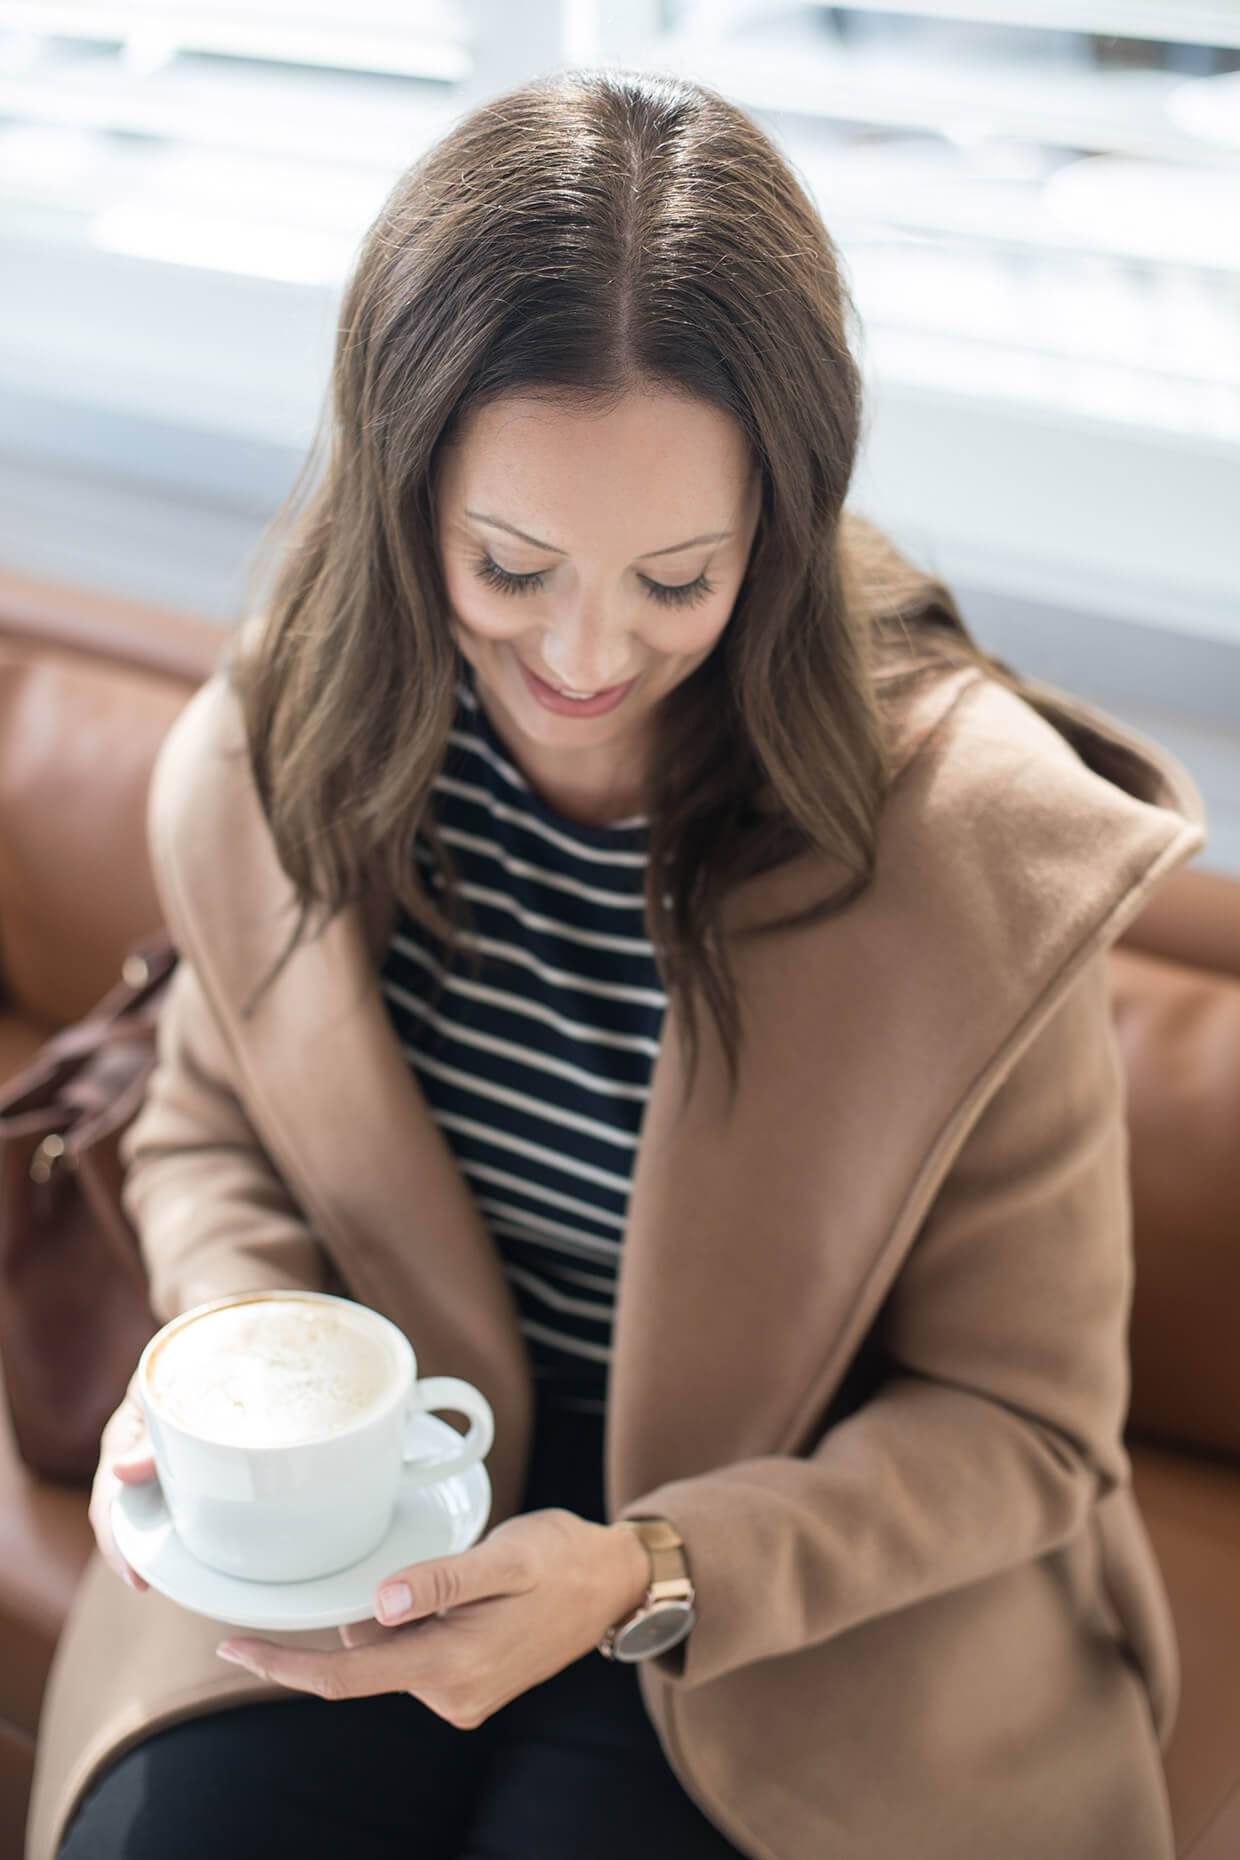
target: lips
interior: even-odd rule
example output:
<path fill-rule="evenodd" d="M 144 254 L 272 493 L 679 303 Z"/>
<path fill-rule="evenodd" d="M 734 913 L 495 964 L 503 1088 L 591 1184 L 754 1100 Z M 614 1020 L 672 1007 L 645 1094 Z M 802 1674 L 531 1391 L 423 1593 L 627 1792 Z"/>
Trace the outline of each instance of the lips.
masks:
<path fill-rule="evenodd" d="M 602 689 L 587 699 L 576 699 L 564 696 L 560 690 L 533 671 L 523 660 L 518 660 L 528 688 L 542 706 L 558 714 L 589 717 L 603 714 L 618 705 L 637 681 L 635 677 L 623 683 Z"/>
<path fill-rule="evenodd" d="M 558 695 L 571 698 L 577 701 L 588 701 L 594 698 L 610 694 L 620 687 L 615 685 L 588 692 L 582 692 L 559 686 L 553 681 L 543 678 L 537 674 L 533 674 L 540 682 L 547 686 Z"/>

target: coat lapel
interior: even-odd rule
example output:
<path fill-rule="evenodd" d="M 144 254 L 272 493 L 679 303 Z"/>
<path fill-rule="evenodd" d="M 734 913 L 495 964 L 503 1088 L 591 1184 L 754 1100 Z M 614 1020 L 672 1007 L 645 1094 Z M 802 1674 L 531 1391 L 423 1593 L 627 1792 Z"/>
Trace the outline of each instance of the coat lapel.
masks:
<path fill-rule="evenodd" d="M 1094 772 L 1049 723 L 995 681 L 968 674 L 938 683 L 911 702 L 899 775 L 885 811 L 874 881 L 842 914 L 812 927 L 749 939 L 755 925 L 807 905 L 840 879 L 807 857 L 736 890 L 727 920 L 743 1013 L 744 1067 L 729 1116 L 723 1050 L 707 1023 L 695 1092 L 681 1113 L 685 1056 L 672 1021 L 657 1061 L 632 1184 L 615 1323 L 607 1477 L 611 1512 L 665 1482 L 754 1455 L 805 1450 L 822 1430 L 825 1416 L 973 1119 L 1098 948 L 1120 933 L 1171 869 L 1203 844 L 1201 799 L 1178 768 L 1138 739 L 1153 799 L 1142 800 Z M 1112 742 L 1126 738 L 1096 711 L 1065 704 Z"/>
<path fill-rule="evenodd" d="M 1142 800 L 1089 767 L 1053 727 L 994 681 L 967 670 L 939 680 L 909 701 L 872 884 L 841 915 L 805 929 L 755 936 L 765 922 L 816 902 L 845 876 L 811 854 L 736 887 L 723 918 L 742 1008 L 742 1082 L 729 1112 L 723 1054 L 708 1014 L 700 1012 L 701 1057 L 692 1097 L 682 1106 L 687 1055 L 680 1018 L 669 1003 L 635 1162 L 617 1295 L 606 1468 L 611 1511 L 667 1480 L 755 1454 L 796 1450 L 811 1440 L 973 1118 L 1097 947 L 1119 933 L 1169 871 L 1203 843 L 1201 800 L 1176 765 L 1085 706 L 1072 707 L 1109 741 L 1138 746 L 1152 793 Z M 235 699 L 218 684 L 201 692 L 164 750 L 170 766 L 153 791 L 152 831 L 173 874 L 168 918 L 226 1024 L 262 1136 L 356 1295 L 392 1317 L 414 1341 L 421 1373 L 461 1374 L 487 1392 L 498 1419 L 490 1465 L 497 1521 L 519 1504 L 532 1402 L 526 1359 L 498 1254 L 394 1034 L 376 982 L 390 918 L 381 898 L 347 911 L 300 949 L 248 1018 L 241 1009 L 292 933 L 291 897 L 247 773 Z M 225 744 L 239 753 L 235 771 L 203 797 L 199 755 Z M 218 876 L 225 855 L 249 902 L 242 913 Z"/>

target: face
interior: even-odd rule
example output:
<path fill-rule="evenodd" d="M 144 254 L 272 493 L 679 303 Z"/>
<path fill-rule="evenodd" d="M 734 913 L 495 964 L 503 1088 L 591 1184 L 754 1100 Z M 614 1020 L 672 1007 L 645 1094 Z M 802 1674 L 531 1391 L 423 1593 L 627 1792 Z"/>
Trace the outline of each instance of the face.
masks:
<path fill-rule="evenodd" d="M 663 392 L 632 393 L 606 413 L 570 410 L 550 397 L 505 399 L 479 410 L 444 454 L 434 493 L 436 538 L 458 645 L 475 670 L 477 691 L 492 724 L 527 778 L 553 803 L 585 820 L 636 811 L 654 707 L 711 653 L 728 621 L 746 566 L 760 511 L 761 480 L 740 427 L 707 403 Z M 594 702 L 556 695 L 599 694 Z"/>

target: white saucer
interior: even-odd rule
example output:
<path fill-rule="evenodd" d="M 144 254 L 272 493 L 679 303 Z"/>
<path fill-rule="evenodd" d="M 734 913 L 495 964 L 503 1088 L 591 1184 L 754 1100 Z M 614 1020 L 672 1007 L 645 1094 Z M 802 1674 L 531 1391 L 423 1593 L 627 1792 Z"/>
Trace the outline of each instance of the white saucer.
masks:
<path fill-rule="evenodd" d="M 477 1542 L 489 1518 L 492 1488 L 482 1463 L 433 1485 L 401 1490 L 389 1532 L 372 1552 L 355 1564 L 325 1577 L 286 1583 L 257 1582 L 221 1573 L 203 1564 L 185 1548 L 175 1532 L 158 1479 L 120 1488 L 112 1504 L 111 1523 L 117 1548 L 128 1563 L 152 1587 L 190 1611 L 242 1628 L 303 1630 L 344 1625 L 374 1617 L 374 1593 L 379 1583 L 404 1565 L 462 1551 Z M 445 1453 L 462 1437 L 445 1422 L 424 1413 L 411 1419 L 408 1442 Z"/>

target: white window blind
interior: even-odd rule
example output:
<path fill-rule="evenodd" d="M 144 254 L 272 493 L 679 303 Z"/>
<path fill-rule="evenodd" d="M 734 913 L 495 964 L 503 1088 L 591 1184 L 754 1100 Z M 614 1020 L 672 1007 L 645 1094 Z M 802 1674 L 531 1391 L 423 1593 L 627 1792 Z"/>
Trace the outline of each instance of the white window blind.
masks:
<path fill-rule="evenodd" d="M 845 6 L 782 7 L 673 0 L 659 29 L 628 49 L 652 65 L 683 70 L 743 103 L 774 132 L 808 184 L 847 261 L 874 367 L 883 378 L 1033 402 L 1240 446 L 1240 5 L 1170 0 L 946 0 L 938 6 L 879 0 Z"/>
<path fill-rule="evenodd" d="M 464 8 L 447 0 L 261 0 L 252 4 L 58 4 L 0 5 L 0 232 L 297 282 L 333 284 L 341 277 L 357 239 L 394 176 L 429 141 L 475 77 L 476 53 Z"/>
<path fill-rule="evenodd" d="M 0 0 L 0 507 L 0 559 L 56 559 L 71 533 L 85 579 L 108 579 L 108 548 L 120 565 L 112 583 L 191 604 L 204 581 L 214 588 L 295 474 L 328 381 L 340 289 L 363 234 L 396 176 L 470 106 L 544 71 L 602 61 L 678 71 L 720 89 L 768 127 L 804 178 L 840 248 L 858 306 L 872 416 L 858 500 L 953 581 L 1240 642 L 1236 508 L 1240 501 L 1240 0 L 955 0 L 823 6 L 680 0 Z M 190 526 L 200 511 L 221 525 L 209 547 Z M 176 573 L 151 553 L 176 529 Z M 175 523 L 155 500 L 180 499 Z"/>
<path fill-rule="evenodd" d="M 563 32 L 555 0 L 386 0 L 131 0 L 124 4 L 1 0 L 0 46 L 0 388 L 62 393 L 92 405 L 191 421 L 296 446 L 310 430 L 329 360 L 334 301 L 365 230 L 397 175 L 474 100 L 558 62 Z"/>

